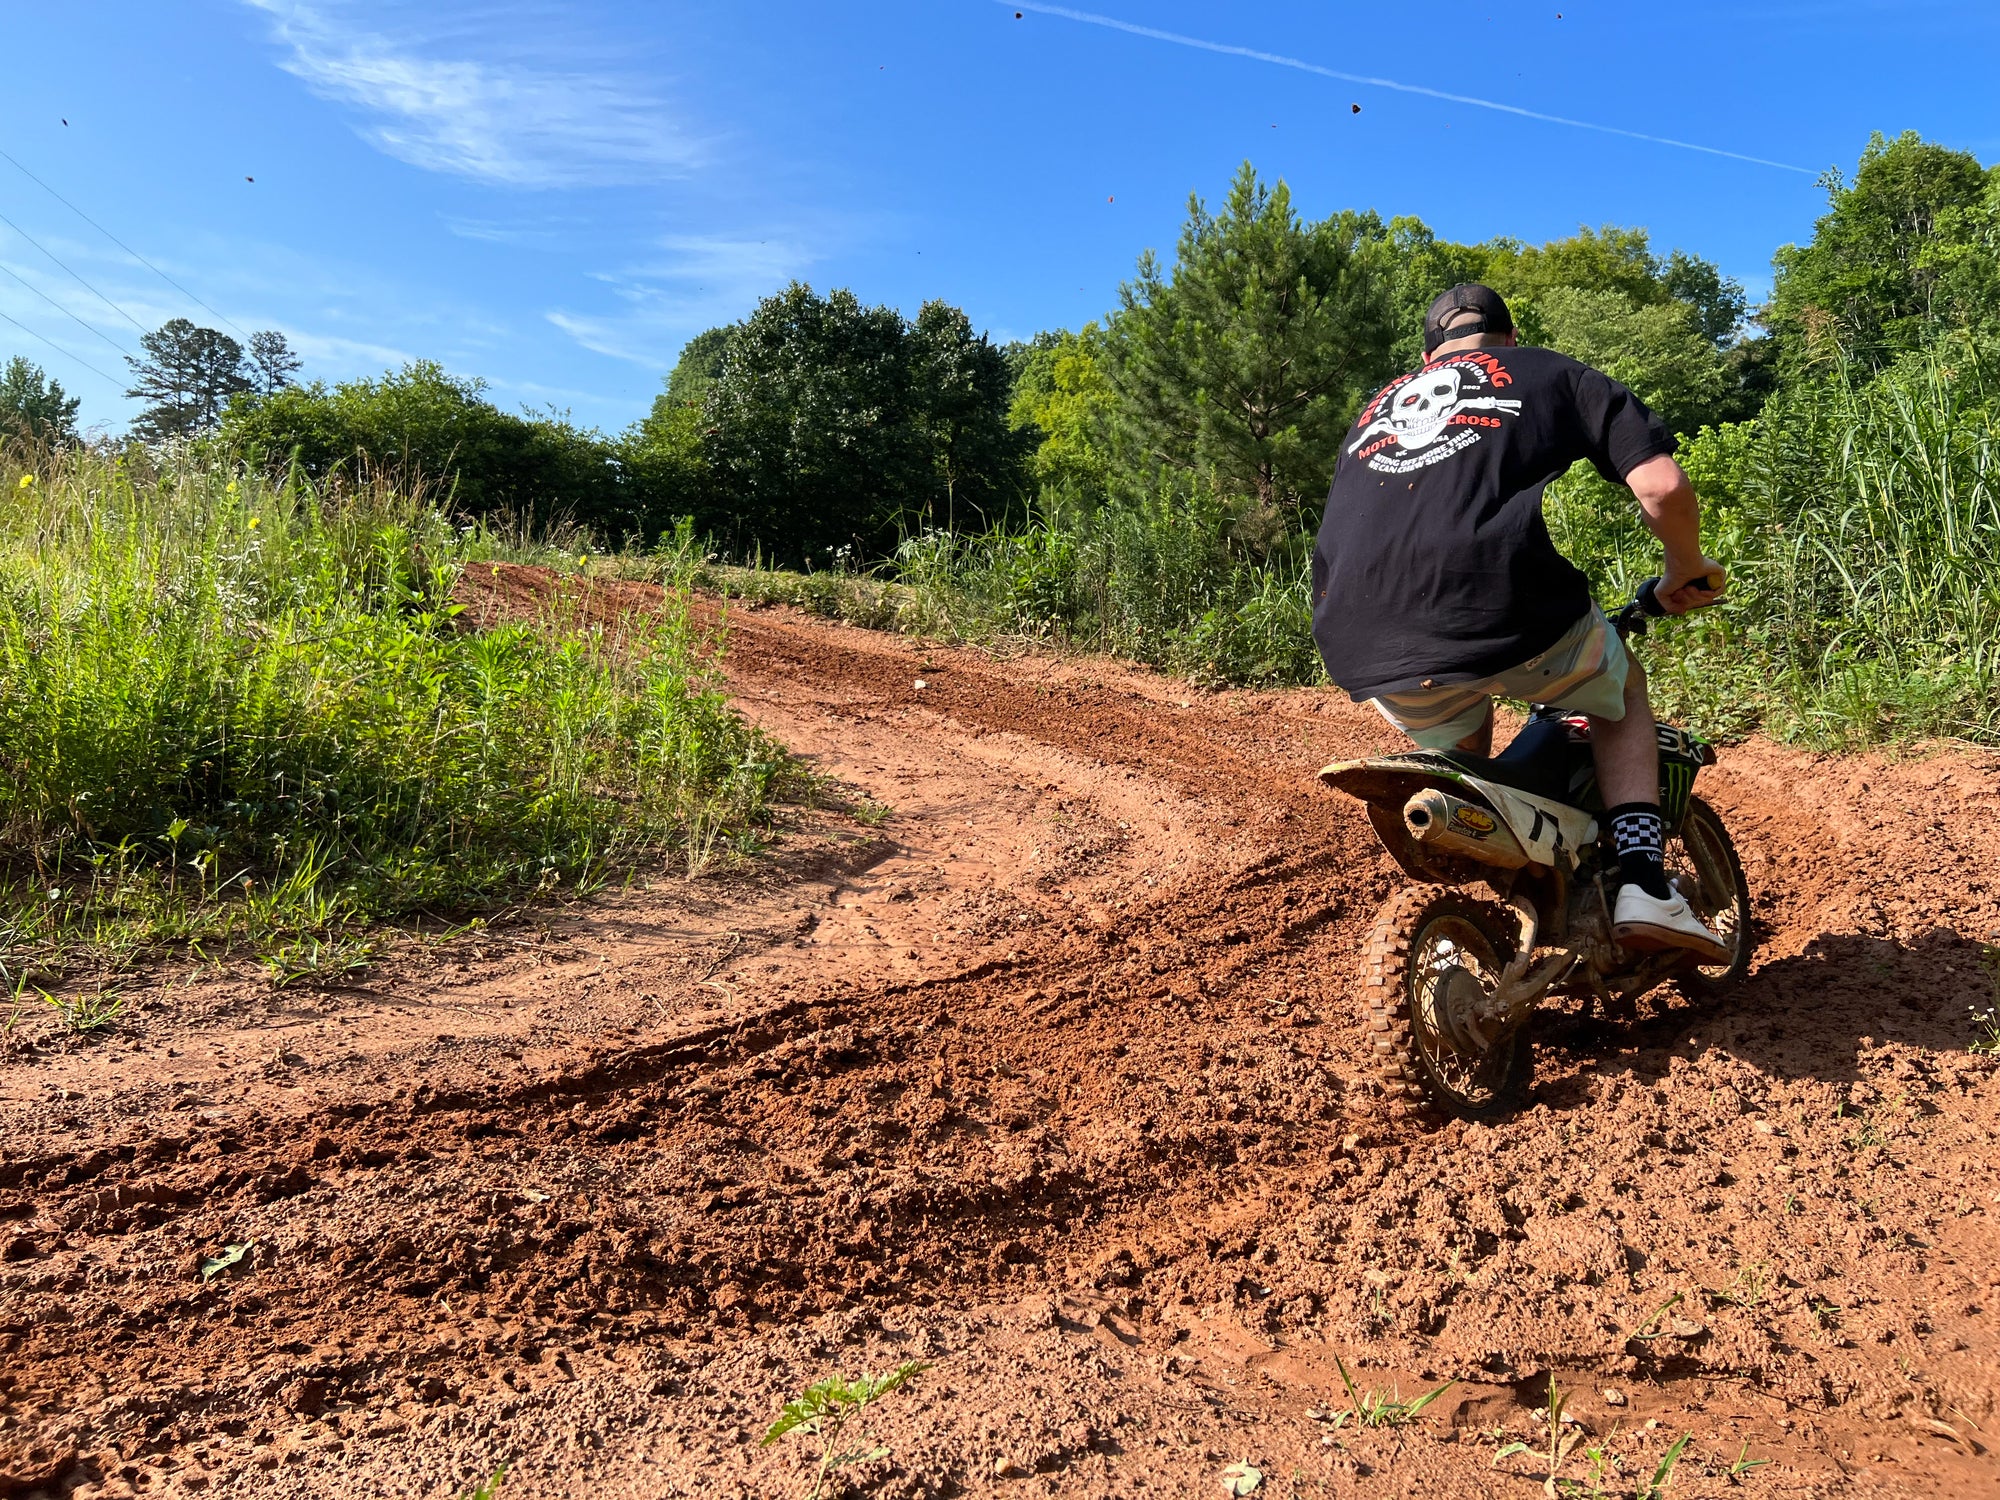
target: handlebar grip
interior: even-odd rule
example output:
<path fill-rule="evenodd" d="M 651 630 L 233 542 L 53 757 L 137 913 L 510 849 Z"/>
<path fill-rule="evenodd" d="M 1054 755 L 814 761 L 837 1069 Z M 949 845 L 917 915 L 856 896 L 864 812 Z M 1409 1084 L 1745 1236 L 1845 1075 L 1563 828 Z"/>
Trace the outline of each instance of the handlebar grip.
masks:
<path fill-rule="evenodd" d="M 1657 597 L 1657 587 L 1662 580 L 1657 575 L 1646 579 L 1640 584 L 1635 597 L 1635 602 L 1642 613 L 1650 617 L 1663 617 L 1668 613 Z"/>

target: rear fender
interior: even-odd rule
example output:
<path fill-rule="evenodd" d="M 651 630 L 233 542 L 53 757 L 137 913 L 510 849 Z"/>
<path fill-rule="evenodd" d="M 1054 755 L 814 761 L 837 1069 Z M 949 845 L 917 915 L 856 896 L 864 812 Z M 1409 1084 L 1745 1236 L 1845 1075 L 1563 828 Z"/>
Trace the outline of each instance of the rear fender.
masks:
<path fill-rule="evenodd" d="M 1596 842 L 1599 835 L 1598 821 L 1589 814 L 1556 801 L 1467 776 L 1461 784 L 1474 790 L 1500 814 L 1534 863 L 1573 870 L 1580 851 Z"/>
<path fill-rule="evenodd" d="M 1369 806 L 1371 822 L 1394 857 L 1417 879 L 1486 879 L 1486 872 L 1475 860 L 1446 859 L 1418 845 L 1402 825 L 1401 808 L 1412 794 L 1433 786 L 1487 806 L 1504 820 L 1534 863 L 1573 870 L 1579 852 L 1596 841 L 1599 827 L 1591 815 L 1558 802 L 1470 776 L 1445 759 L 1416 754 L 1331 763 L 1317 774 L 1322 782 L 1361 800 Z M 1443 864 L 1465 867 L 1471 874 L 1451 877 L 1427 872 Z"/>
<path fill-rule="evenodd" d="M 1495 878 L 1504 872 L 1471 858 L 1453 854 L 1419 843 L 1405 826 L 1402 810 L 1408 799 L 1423 790 L 1437 789 L 1478 800 L 1478 794 L 1464 786 L 1466 778 L 1446 760 L 1417 755 L 1334 762 L 1317 773 L 1323 783 L 1360 800 L 1382 845 L 1412 879 L 1428 883 L 1462 885 Z"/>

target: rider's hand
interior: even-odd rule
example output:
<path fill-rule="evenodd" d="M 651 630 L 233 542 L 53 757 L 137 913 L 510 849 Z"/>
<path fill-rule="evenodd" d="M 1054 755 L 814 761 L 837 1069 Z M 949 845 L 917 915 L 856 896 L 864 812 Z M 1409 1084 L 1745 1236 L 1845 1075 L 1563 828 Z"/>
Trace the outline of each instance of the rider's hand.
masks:
<path fill-rule="evenodd" d="M 1660 604 L 1669 615 L 1680 615 L 1719 602 L 1727 585 L 1726 571 L 1721 564 L 1704 555 L 1687 560 L 1668 558 L 1655 594 Z"/>

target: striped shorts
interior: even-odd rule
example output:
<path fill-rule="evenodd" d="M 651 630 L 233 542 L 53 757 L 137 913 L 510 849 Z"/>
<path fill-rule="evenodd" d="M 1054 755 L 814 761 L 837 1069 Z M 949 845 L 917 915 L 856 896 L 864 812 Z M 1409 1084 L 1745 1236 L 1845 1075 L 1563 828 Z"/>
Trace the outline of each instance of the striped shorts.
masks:
<path fill-rule="evenodd" d="M 1518 667 L 1482 680 L 1382 695 L 1370 700 L 1389 722 L 1424 748 L 1446 750 L 1478 731 L 1485 722 L 1493 697 L 1504 697 L 1573 710 L 1612 721 L 1623 719 L 1625 689 L 1630 663 L 1622 642 L 1596 605 L 1549 649 Z"/>

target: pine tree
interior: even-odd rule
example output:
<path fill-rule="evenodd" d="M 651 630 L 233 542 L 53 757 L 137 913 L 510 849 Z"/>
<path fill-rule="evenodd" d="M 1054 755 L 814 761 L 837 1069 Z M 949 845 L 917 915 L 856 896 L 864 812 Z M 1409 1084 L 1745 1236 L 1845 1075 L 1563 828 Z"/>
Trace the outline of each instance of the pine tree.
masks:
<path fill-rule="evenodd" d="M 302 365 L 302 361 L 290 348 L 283 334 L 274 330 L 264 330 L 251 335 L 248 347 L 251 384 L 259 394 L 268 395 L 294 384 L 294 377 Z"/>
<path fill-rule="evenodd" d="M 132 425 L 133 435 L 150 442 L 194 436 L 214 429 L 230 396 L 252 389 L 241 344 L 220 332 L 177 317 L 140 339 L 148 359 L 126 357 L 137 378 L 127 395 L 148 404 Z"/>
<path fill-rule="evenodd" d="M 1372 214 L 1343 213 L 1315 224 L 1300 220 L 1284 183 L 1266 187 L 1246 162 L 1218 216 L 1193 199 L 1172 272 L 1165 276 L 1149 251 L 1134 282 L 1125 286 L 1107 345 L 1110 378 L 1117 397 L 1115 428 L 1128 474 L 1180 469 L 1209 476 L 1224 497 L 1251 502 L 1275 522 L 1287 511 L 1318 502 L 1329 482 L 1339 439 L 1370 388 L 1388 375 L 1393 334 L 1383 226 Z"/>

